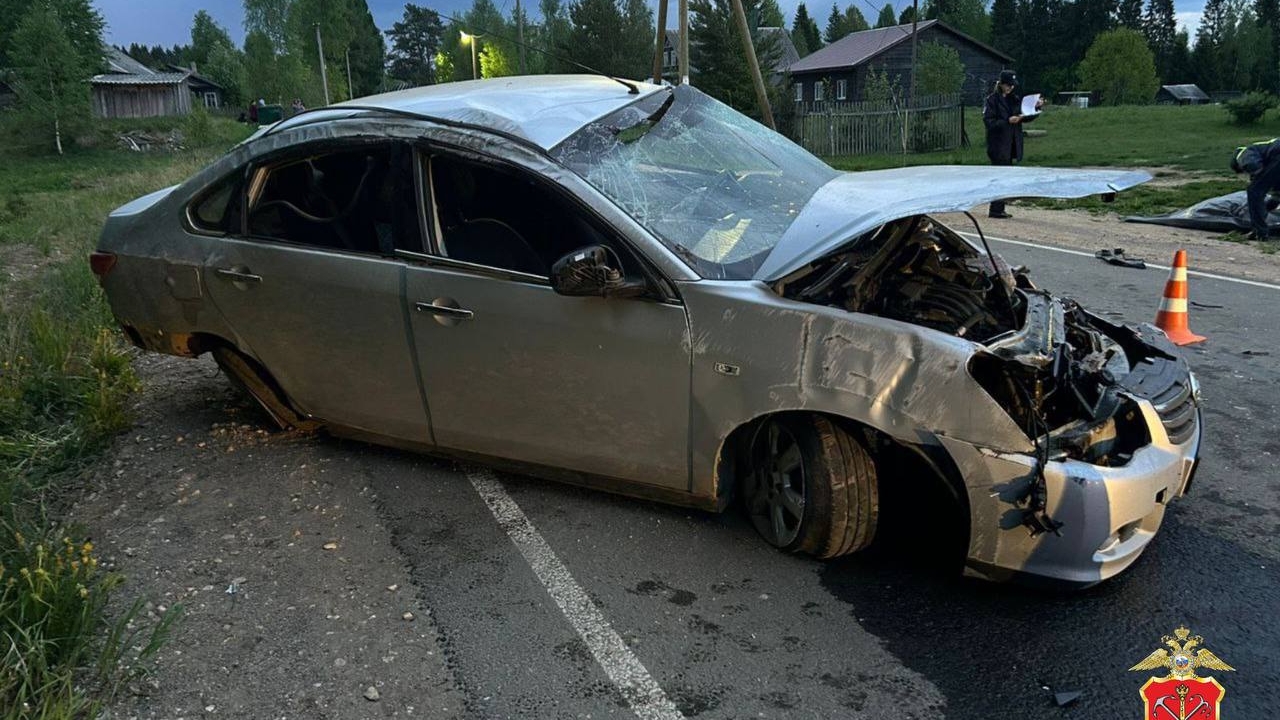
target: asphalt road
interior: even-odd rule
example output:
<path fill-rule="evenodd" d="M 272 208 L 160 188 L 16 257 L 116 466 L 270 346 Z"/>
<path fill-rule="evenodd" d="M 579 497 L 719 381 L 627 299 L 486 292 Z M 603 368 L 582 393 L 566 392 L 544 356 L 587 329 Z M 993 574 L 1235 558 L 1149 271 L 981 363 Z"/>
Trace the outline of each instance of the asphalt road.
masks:
<path fill-rule="evenodd" d="M 1280 290 L 1192 278 L 1192 327 L 1210 341 L 1186 351 L 1202 381 L 1206 405 L 1204 459 L 1192 494 L 1173 505 L 1160 535 L 1142 559 L 1121 577 L 1084 592 L 1063 594 L 992 585 L 945 575 L 911 555 L 888 552 L 824 563 L 779 554 L 758 541 L 749 525 L 735 514 L 717 516 L 617 498 L 520 477 L 498 478 L 564 566 L 682 715 L 704 717 L 806 717 L 983 718 L 1134 717 L 1141 712 L 1138 689 L 1147 675 L 1126 671 L 1183 623 L 1238 672 L 1216 674 L 1227 689 L 1224 711 L 1229 717 L 1267 717 L 1280 679 L 1280 583 L 1280 491 L 1272 467 L 1280 453 L 1276 362 L 1280 360 Z M 630 715 L 626 701 L 474 489 L 464 468 L 396 453 L 367 450 L 410 469 L 373 478 L 381 512 L 441 633 L 445 651 L 472 714 L 483 717 Z M 996 242 L 1009 262 L 1028 265 L 1040 285 L 1126 321 L 1148 321 L 1154 314 L 1167 272 L 1113 267 L 1088 258 Z M 1071 707 L 1056 707 L 1049 690 L 1084 693 Z"/>
<path fill-rule="evenodd" d="M 1192 277 L 1192 324 L 1209 342 L 1185 350 L 1202 382 L 1206 407 L 1203 461 L 1191 494 L 1172 505 L 1160 534 L 1138 563 L 1121 576 L 1084 592 L 1058 593 L 967 580 L 942 571 L 921 554 L 888 548 L 828 563 L 776 553 L 735 513 L 715 515 L 631 500 L 358 443 L 321 438 L 270 438 L 235 419 L 236 438 L 219 425 L 229 397 L 225 381 L 206 364 L 157 357 L 171 384 L 150 389 L 140 427 L 121 443 L 113 482 L 84 511 L 142 590 L 184 602 L 189 610 L 183 631 L 166 654 L 155 697 L 134 699 L 126 716 L 177 717 L 203 706 L 223 717 L 618 717 L 1103 718 L 1140 716 L 1139 688 L 1148 675 L 1126 671 L 1183 623 L 1238 672 L 1213 672 L 1227 689 L 1223 712 L 1227 718 L 1270 718 L 1280 677 L 1280 493 L 1272 467 L 1279 454 L 1280 290 Z M 1070 254 L 995 243 L 1011 264 L 1028 264 L 1038 284 L 1127 322 L 1153 318 L 1167 272 L 1121 268 Z M 238 573 L 246 595 L 231 606 L 219 591 Z M 1072 706 L 1056 707 L 1051 691 L 1083 693 Z M 360 697 L 366 684 L 380 684 L 380 703 Z M 419 617 L 410 624 L 400 619 L 407 607 Z M 929 526 L 914 531 L 928 548 Z"/>

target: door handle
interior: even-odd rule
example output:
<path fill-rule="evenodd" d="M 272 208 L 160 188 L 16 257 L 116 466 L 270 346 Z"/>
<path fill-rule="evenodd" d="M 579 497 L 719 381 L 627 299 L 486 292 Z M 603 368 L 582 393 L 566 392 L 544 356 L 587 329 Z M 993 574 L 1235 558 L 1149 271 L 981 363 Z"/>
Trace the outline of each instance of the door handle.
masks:
<path fill-rule="evenodd" d="M 474 316 L 473 311 L 464 308 L 419 301 L 415 303 L 415 310 L 422 312 L 426 312 L 438 316 L 458 320 L 472 320 Z"/>
<path fill-rule="evenodd" d="M 259 275 L 253 274 L 246 271 L 242 271 L 232 268 L 217 268 L 214 273 L 219 276 L 235 282 L 254 283 L 260 283 L 263 278 Z"/>

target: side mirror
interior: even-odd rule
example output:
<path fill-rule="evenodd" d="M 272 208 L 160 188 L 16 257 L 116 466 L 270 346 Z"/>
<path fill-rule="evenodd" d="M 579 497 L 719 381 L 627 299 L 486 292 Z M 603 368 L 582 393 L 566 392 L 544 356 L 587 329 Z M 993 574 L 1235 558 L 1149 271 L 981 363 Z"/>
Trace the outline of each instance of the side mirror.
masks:
<path fill-rule="evenodd" d="M 559 294 L 569 296 L 632 297 L 644 294 L 647 289 L 645 283 L 626 280 L 620 269 L 610 265 L 609 261 L 612 251 L 602 245 L 591 245 L 570 252 L 555 262 L 551 269 L 550 280 L 553 290 Z"/>

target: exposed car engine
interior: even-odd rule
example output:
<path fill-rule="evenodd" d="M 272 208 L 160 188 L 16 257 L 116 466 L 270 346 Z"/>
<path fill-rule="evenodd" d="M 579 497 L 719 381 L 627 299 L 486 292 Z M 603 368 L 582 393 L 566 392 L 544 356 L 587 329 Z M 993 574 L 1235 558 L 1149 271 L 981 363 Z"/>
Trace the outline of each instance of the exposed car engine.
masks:
<path fill-rule="evenodd" d="M 1165 375 L 1163 366 L 1176 358 L 1151 347 L 1152 339 L 1124 326 L 1112 324 L 1084 311 L 1074 301 L 1056 298 L 1033 287 L 1023 270 L 1013 271 L 998 256 L 984 255 L 952 231 L 926 216 L 914 216 L 881 226 L 836 252 L 778 282 L 774 289 L 785 297 L 903 321 L 968 339 L 983 345 L 970 362 L 969 371 L 1050 459 L 1075 458 L 1102 465 L 1125 464 L 1135 449 L 1150 441 L 1136 406 L 1126 393 L 1156 398 L 1170 391 L 1151 376 Z"/>

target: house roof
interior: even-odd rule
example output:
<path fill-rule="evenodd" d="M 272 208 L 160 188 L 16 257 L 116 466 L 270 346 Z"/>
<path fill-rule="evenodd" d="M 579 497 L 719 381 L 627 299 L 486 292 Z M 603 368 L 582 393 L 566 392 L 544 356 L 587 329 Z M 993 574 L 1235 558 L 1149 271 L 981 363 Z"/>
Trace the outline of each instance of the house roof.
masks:
<path fill-rule="evenodd" d="M 167 67 L 174 72 L 186 73 L 189 84 L 194 84 L 206 86 L 210 86 L 219 90 L 225 90 L 223 86 L 205 76 L 199 74 L 192 69 L 175 64 L 168 64 Z"/>
<path fill-rule="evenodd" d="M 791 73 L 827 70 L 856 66 L 909 39 L 912 35 L 911 23 L 853 33 L 801 59 L 789 67 Z M 1010 56 L 937 20 L 925 20 L 917 24 L 917 32 L 921 32 L 935 25 L 940 29 L 965 40 L 1008 62 L 1013 61 Z"/>
<path fill-rule="evenodd" d="M 96 85 L 136 86 L 141 85 L 168 85 L 185 83 L 188 73 L 159 73 L 151 72 L 147 74 L 137 74 L 111 73 L 95 75 L 90 79 L 90 83 Z"/>
<path fill-rule="evenodd" d="M 1160 88 L 1177 99 L 1184 100 L 1210 100 L 1209 96 L 1195 84 L 1179 84 L 1175 85 L 1164 85 Z"/>
<path fill-rule="evenodd" d="M 800 60 L 800 57 L 789 32 L 783 27 L 762 26 L 757 29 L 759 34 L 775 37 L 781 51 L 778 59 L 771 71 L 777 73 L 786 72 L 793 64 Z"/>
<path fill-rule="evenodd" d="M 107 64 L 108 74 L 149 75 L 156 74 L 153 70 L 132 58 L 116 47 L 108 46 L 105 50 L 105 59 Z"/>

